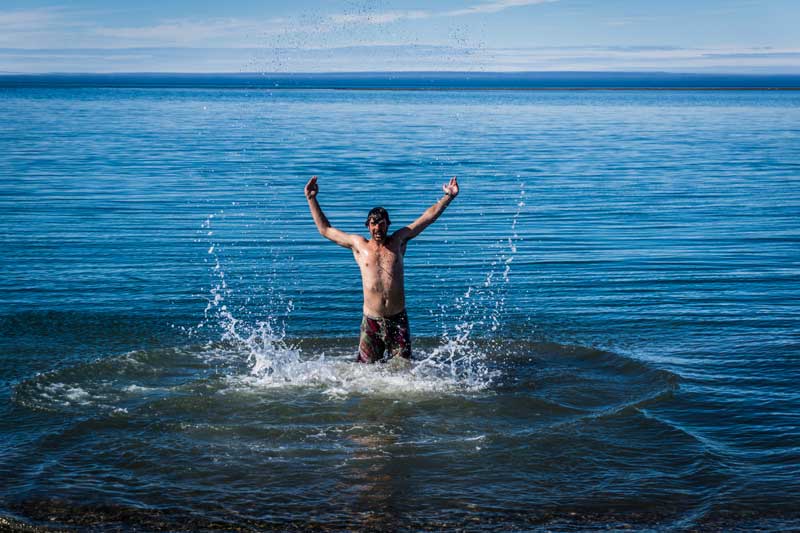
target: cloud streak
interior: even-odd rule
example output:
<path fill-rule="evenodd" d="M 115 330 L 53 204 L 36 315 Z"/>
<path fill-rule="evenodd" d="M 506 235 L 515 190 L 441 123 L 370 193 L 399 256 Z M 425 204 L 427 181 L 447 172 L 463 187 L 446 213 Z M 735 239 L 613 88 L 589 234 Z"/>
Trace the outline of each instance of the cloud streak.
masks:
<path fill-rule="evenodd" d="M 495 13 L 512 8 L 558 2 L 560 0 L 498 0 L 491 2 L 480 3 L 467 8 L 439 12 L 424 10 L 400 11 L 390 11 L 375 13 L 341 14 L 329 15 L 328 20 L 334 23 L 386 24 L 406 20 L 416 20 L 440 17 L 447 17 Z"/>
<path fill-rule="evenodd" d="M 241 41 L 242 35 L 262 33 L 270 30 L 276 31 L 276 24 L 271 21 L 262 22 L 233 18 L 226 19 L 214 19 L 201 21 L 184 19 L 167 21 L 154 25 L 135 27 L 96 27 L 91 30 L 93 34 L 121 41 L 135 42 L 139 44 L 182 45 L 203 44 L 217 40 L 228 39 L 232 42 Z"/>
<path fill-rule="evenodd" d="M 328 17 L 329 21 L 335 24 L 385 24 L 403 20 L 416 20 L 430 18 L 432 15 L 429 11 L 415 10 L 413 11 L 390 11 L 379 13 L 340 14 L 335 14 Z"/>
<path fill-rule="evenodd" d="M 0 11 L 0 45 L 15 45 L 36 44 L 30 41 L 31 36 L 39 35 L 45 32 L 60 31 L 64 26 L 66 21 L 59 10 L 52 8 L 37 8 L 35 9 L 4 11 Z"/>
<path fill-rule="evenodd" d="M 113 49 L 52 49 L 34 50 L 0 49 L 0 71 L 11 72 L 318 72 L 371 71 L 470 71 L 477 72 L 552 71 L 638 71 L 727 72 L 740 73 L 766 71 L 800 74 L 800 48 L 775 48 L 765 49 L 754 47 L 709 48 L 593 46 L 465 49 L 451 46 L 420 45 L 416 46 L 397 44 L 318 48 L 293 48 L 273 49 L 266 52 L 263 48 L 196 48 L 178 47 Z M 269 57 L 272 52 L 281 57 L 281 64 L 276 63 Z"/>
<path fill-rule="evenodd" d="M 441 15 L 456 16 L 495 13 L 511 8 L 550 3 L 556 2 L 559 0 L 500 0 L 497 1 L 479 4 L 467 8 L 449 11 Z"/>
<path fill-rule="evenodd" d="M 36 8 L 34 9 L 5 11 L 0 13 L 0 31 L 5 32 L 14 32 L 36 30 L 51 26 L 64 20 L 60 9 L 56 8 Z"/>
<path fill-rule="evenodd" d="M 705 71 L 712 69 L 740 72 L 750 68 L 800 72 L 800 50 L 792 43 L 782 46 L 732 46 L 724 47 L 637 45 L 588 46 L 578 41 L 575 46 L 503 47 L 504 36 L 494 36 L 488 45 L 480 31 L 454 31 L 449 18 L 456 16 L 477 16 L 529 6 L 549 4 L 559 0 L 475 0 L 472 6 L 448 11 L 426 9 L 373 11 L 368 9 L 290 17 L 253 18 L 237 17 L 161 19 L 149 24 L 112 24 L 102 11 L 77 10 L 57 7 L 0 11 L 0 70 L 22 72 L 67 72 L 84 71 L 107 72 L 142 71 L 165 72 L 302 71 L 313 72 L 353 70 L 469 70 L 473 71 L 642 70 Z M 649 21 L 649 16 L 598 20 L 610 24 Z M 91 50 L 83 63 L 76 58 L 80 50 Z"/>
<path fill-rule="evenodd" d="M 238 48 L 255 45 L 267 35 L 321 34 L 339 31 L 347 31 L 347 27 L 383 25 L 407 21 L 493 13 L 512 8 L 555 2 L 559 0 L 496 0 L 481 3 L 462 9 L 446 11 L 417 10 L 363 11 L 355 13 L 336 13 L 320 17 L 314 21 L 273 18 L 247 19 L 234 17 L 201 19 L 189 18 L 160 20 L 153 24 L 134 26 L 123 26 L 99 23 L 92 18 L 96 13 L 55 7 L 4 11 L 0 11 L 0 46 L 27 48 L 70 46 L 121 48 L 133 46 L 216 46 Z"/>

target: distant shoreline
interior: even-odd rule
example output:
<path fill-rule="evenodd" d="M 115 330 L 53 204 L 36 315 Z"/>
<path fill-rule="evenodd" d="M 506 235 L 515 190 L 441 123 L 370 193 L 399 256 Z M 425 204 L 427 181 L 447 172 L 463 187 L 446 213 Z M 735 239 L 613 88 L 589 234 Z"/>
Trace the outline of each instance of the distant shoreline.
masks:
<path fill-rule="evenodd" d="M 149 88 L 166 89 L 173 88 L 267 90 L 361 90 L 384 91 L 623 91 L 636 90 L 673 91 L 707 91 L 800 90 L 800 75 L 726 74 L 600 72 L 515 72 L 511 73 L 471 72 L 354 72 L 350 73 L 274 73 L 194 74 L 128 73 L 106 74 L 0 74 L 0 88 Z"/>
<path fill-rule="evenodd" d="M 507 91 L 518 92 L 582 92 L 605 91 L 615 92 L 638 91 L 667 92 L 673 91 L 680 92 L 692 92 L 699 91 L 708 92 L 765 91 L 789 92 L 800 91 L 800 87 L 538 87 L 527 88 L 511 87 L 477 87 L 473 88 L 455 87 L 438 87 L 434 88 L 416 87 L 317 87 L 313 86 L 247 87 L 239 87 L 207 85 L 200 86 L 184 85 L 65 85 L 54 86 L 39 84 L 33 85 L 6 85 L 0 82 L 0 89 L 16 88 L 23 89 L 43 88 L 58 89 L 83 89 L 87 88 L 104 89 L 199 89 L 208 90 L 212 89 L 242 91 L 287 91 L 310 90 L 320 91 L 405 92 L 503 92 Z"/>

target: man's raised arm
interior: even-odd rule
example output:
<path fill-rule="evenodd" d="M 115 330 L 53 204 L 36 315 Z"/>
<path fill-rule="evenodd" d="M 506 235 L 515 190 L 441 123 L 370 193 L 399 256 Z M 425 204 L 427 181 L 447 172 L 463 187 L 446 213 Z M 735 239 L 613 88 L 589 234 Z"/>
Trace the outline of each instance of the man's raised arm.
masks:
<path fill-rule="evenodd" d="M 308 182 L 305 187 L 305 193 L 313 219 L 320 234 L 326 238 L 341 246 L 348 248 L 352 248 L 355 235 L 346 233 L 331 226 L 327 218 L 322 211 L 316 197 L 319 189 L 317 183 L 317 176 L 313 176 Z"/>
<path fill-rule="evenodd" d="M 445 195 L 429 208 L 416 220 L 412 223 L 396 232 L 395 235 L 404 240 L 409 240 L 414 238 L 435 221 L 444 211 L 450 203 L 459 193 L 459 185 L 455 176 L 447 184 L 443 185 L 443 190 Z"/>

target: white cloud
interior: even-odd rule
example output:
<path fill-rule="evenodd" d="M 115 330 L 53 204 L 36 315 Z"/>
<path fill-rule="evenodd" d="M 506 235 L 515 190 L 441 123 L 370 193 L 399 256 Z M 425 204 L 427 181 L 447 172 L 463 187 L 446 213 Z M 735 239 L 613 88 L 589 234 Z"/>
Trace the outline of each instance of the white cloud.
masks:
<path fill-rule="evenodd" d="M 449 11 L 444 15 L 453 16 L 457 16 L 484 13 L 496 13 L 511 8 L 555 2 L 559 0 L 499 0 L 497 1 L 474 5 L 474 6 L 462 9 Z"/>
<path fill-rule="evenodd" d="M 306 41 L 309 35 L 316 36 L 338 32 L 351 32 L 353 26 L 366 26 L 388 24 L 397 22 L 498 12 L 510 8 L 552 2 L 559 0 L 496 0 L 453 11 L 403 10 L 376 11 L 364 10 L 332 14 L 315 18 L 273 18 L 269 19 L 219 18 L 200 19 L 192 18 L 161 20 L 154 23 L 135 26 L 122 26 L 101 23 L 103 13 L 54 7 L 22 10 L 0 11 L 0 46 L 14 48 L 52 48 L 65 47 L 106 48 L 110 49 L 143 46 L 212 46 L 235 48 L 265 45 L 264 37 L 277 36 L 282 43 Z"/>
<path fill-rule="evenodd" d="M 341 24 L 350 23 L 377 24 L 383 24 L 405 20 L 416 20 L 437 17 L 447 17 L 499 12 L 510 8 L 556 2 L 560 0 L 497 0 L 497 1 L 479 4 L 467 8 L 440 12 L 436 12 L 420 10 L 406 11 L 367 12 L 335 14 L 328 17 L 329 22 Z"/>
<path fill-rule="evenodd" d="M 335 24 L 350 24 L 354 23 L 375 24 L 384 24 L 394 22 L 401 20 L 412 20 L 429 18 L 432 14 L 427 11 L 416 10 L 414 11 L 390 11 L 378 13 L 337 14 L 329 15 L 329 20 Z"/>
<path fill-rule="evenodd" d="M 58 9 L 52 8 L 37 8 L 39 9 L 19 10 L 0 12 L 0 31 L 5 32 L 14 32 L 36 30 L 42 29 L 48 27 L 62 19 Z"/>
<path fill-rule="evenodd" d="M 144 45 L 196 45 L 207 44 L 219 39 L 231 39 L 229 47 L 235 47 L 248 37 L 274 28 L 274 24 L 269 22 L 263 23 L 242 19 L 230 18 L 228 19 L 213 19 L 201 21 L 184 19 L 180 20 L 165 21 L 156 25 L 133 27 L 96 27 L 91 31 L 96 35 L 131 44 Z"/>
<path fill-rule="evenodd" d="M 800 72 L 800 48 L 768 49 L 748 47 L 713 48 L 697 48 L 665 46 L 661 47 L 653 46 L 576 46 L 568 47 L 510 48 L 490 50 L 498 71 L 570 71 L 641 71 L 656 70 L 692 72 L 714 71 L 721 72 L 745 72 L 772 68 L 778 71 Z"/>
<path fill-rule="evenodd" d="M 22 10 L 0 11 L 0 46 L 18 48 L 38 48 L 64 46 L 76 47 L 85 45 L 88 32 L 92 25 L 91 19 L 95 12 L 72 10 L 59 7 L 50 7 Z"/>
<path fill-rule="evenodd" d="M 0 71 L 29 72 L 329 72 L 358 71 L 417 71 L 421 70 L 489 72 L 538 71 L 672 71 L 695 72 L 769 72 L 800 73 L 800 48 L 778 48 L 766 49 L 750 47 L 710 48 L 650 47 L 595 47 L 473 48 L 469 49 L 447 46 L 395 44 L 320 48 L 265 49 L 261 48 L 138 48 L 111 50 L 105 49 L 0 50 Z M 279 61 L 272 57 L 273 53 L 277 54 Z"/>
<path fill-rule="evenodd" d="M 639 25 L 643 23 L 652 23 L 658 20 L 658 17 L 648 16 L 630 16 L 628 17 L 621 17 L 610 19 L 605 19 L 604 23 L 609 26 L 615 27 L 619 27 L 635 25 Z"/>
<path fill-rule="evenodd" d="M 595 46 L 503 48 L 481 45 L 469 46 L 474 40 L 433 36 L 425 45 L 412 31 L 383 31 L 382 24 L 431 19 L 432 24 L 453 16 L 468 16 L 558 1 L 554 0 L 473 0 L 476 5 L 451 11 L 417 10 L 371 11 L 367 9 L 302 17 L 270 18 L 188 18 L 157 21 L 151 24 L 116 26 L 102 23 L 104 12 L 51 7 L 0 11 L 0 49 L 0 70 L 31 71 L 165 71 L 226 72 L 246 70 L 260 71 L 429 70 L 517 71 L 526 70 L 679 70 L 692 71 L 715 69 L 741 72 L 745 69 L 770 68 L 800 71 L 800 49 L 755 47 Z M 631 24 L 651 20 L 647 16 L 600 20 L 609 24 Z M 87 58 L 79 58 L 79 49 L 92 49 Z"/>

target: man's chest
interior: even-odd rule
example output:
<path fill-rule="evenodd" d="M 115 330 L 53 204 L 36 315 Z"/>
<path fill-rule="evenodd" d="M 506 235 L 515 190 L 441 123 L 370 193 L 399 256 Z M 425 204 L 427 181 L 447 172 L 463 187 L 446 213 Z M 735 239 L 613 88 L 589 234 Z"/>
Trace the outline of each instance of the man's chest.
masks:
<path fill-rule="evenodd" d="M 402 267 L 403 253 L 401 248 L 394 246 L 383 246 L 374 248 L 366 247 L 357 254 L 356 259 L 361 267 L 368 270 L 385 271 L 394 271 Z"/>

